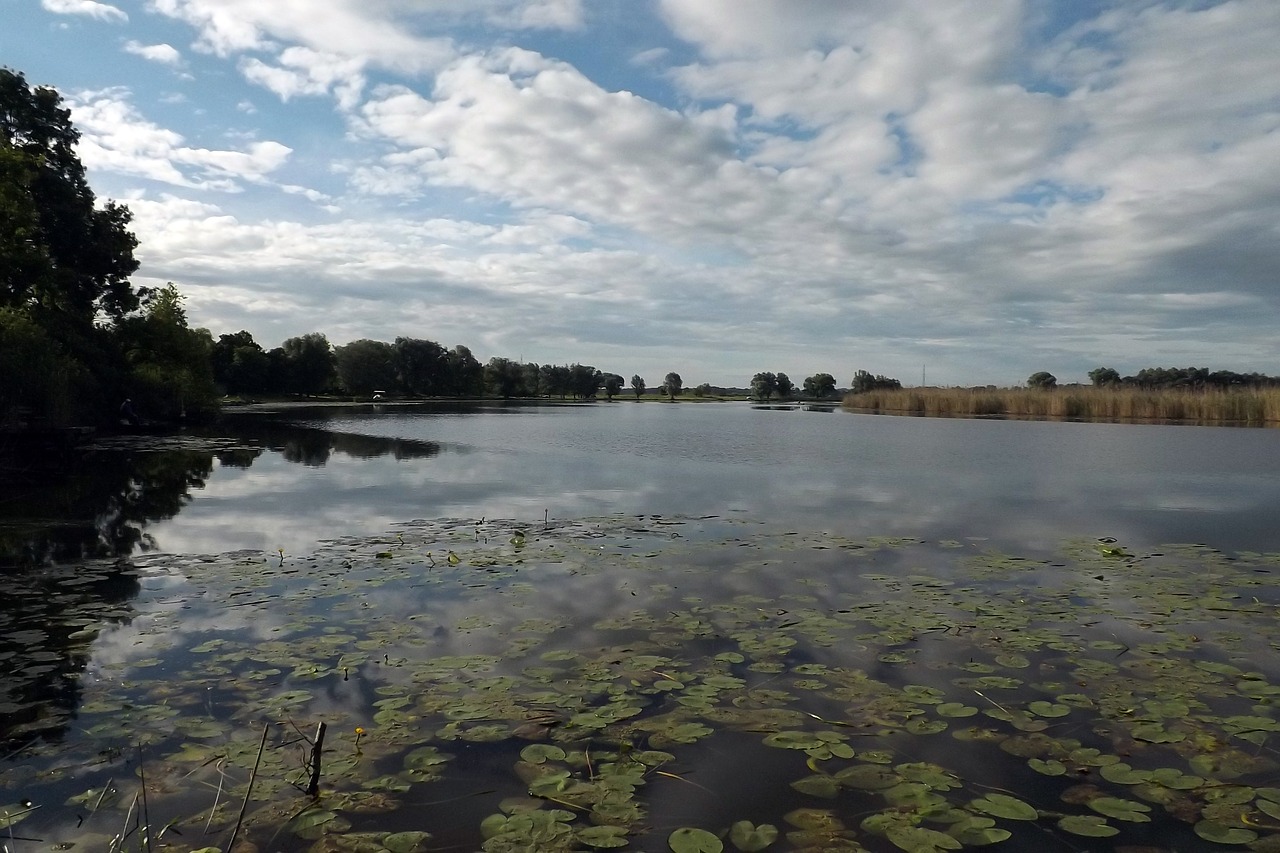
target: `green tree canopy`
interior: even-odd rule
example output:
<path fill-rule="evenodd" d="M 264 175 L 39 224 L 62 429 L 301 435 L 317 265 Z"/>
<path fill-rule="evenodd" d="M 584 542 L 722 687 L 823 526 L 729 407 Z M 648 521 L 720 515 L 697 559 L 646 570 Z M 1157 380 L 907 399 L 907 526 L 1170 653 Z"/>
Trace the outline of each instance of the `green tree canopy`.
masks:
<path fill-rule="evenodd" d="M 58 93 L 51 88 L 29 86 L 22 74 L 0 68 L 0 215 L 0 305 L 57 312 L 83 328 L 91 325 L 99 315 L 117 320 L 139 307 L 139 297 L 128 278 L 139 266 L 132 253 L 138 241 L 128 229 L 131 215 L 128 209 L 111 201 L 99 208 L 75 149 L 79 136 Z"/>
<path fill-rule="evenodd" d="M 1028 379 L 1026 383 L 1029 388 L 1044 389 L 1051 389 L 1057 387 L 1057 380 L 1054 375 L 1046 371 L 1040 371 L 1032 374 Z"/>
<path fill-rule="evenodd" d="M 336 364 L 333 350 L 324 333 L 315 332 L 285 340 L 282 347 L 289 366 L 291 390 L 304 394 L 318 394 L 330 390 L 336 381 Z"/>
<path fill-rule="evenodd" d="M 146 417 L 170 419 L 211 412 L 216 408 L 216 393 L 211 357 L 214 342 L 206 330 L 189 328 L 182 295 L 171 281 L 165 287 L 147 294 L 143 301 L 141 314 L 128 316 L 119 322 L 118 335 L 131 375 L 128 385 L 135 409 Z"/>
<path fill-rule="evenodd" d="M 834 395 L 836 388 L 836 381 L 830 373 L 817 373 L 805 379 L 803 385 L 803 390 L 805 395 L 821 400 Z"/>
<path fill-rule="evenodd" d="M 873 375 L 865 370 L 857 370 L 850 385 L 852 393 L 863 393 L 878 390 L 897 390 L 902 387 L 900 381 L 883 375 Z"/>
<path fill-rule="evenodd" d="M 608 400 L 612 400 L 624 387 L 625 381 L 622 376 L 614 373 L 603 373 L 603 386 Z"/>
<path fill-rule="evenodd" d="M 682 393 L 683 389 L 683 381 L 680 375 L 675 372 L 670 372 L 665 376 L 661 391 L 668 396 L 670 401 L 674 401 L 674 398 Z"/>
<path fill-rule="evenodd" d="M 1093 370 L 1089 371 L 1088 376 L 1093 385 L 1100 387 L 1118 384 L 1122 381 L 1119 372 L 1110 367 L 1100 367 Z"/>
<path fill-rule="evenodd" d="M 780 372 L 776 374 L 776 390 L 780 398 L 787 399 L 791 397 L 795 389 L 794 384 L 786 373 Z"/>
<path fill-rule="evenodd" d="M 423 396 L 434 396 L 442 393 L 447 383 L 449 366 L 448 350 L 440 344 L 431 340 L 397 337 L 394 343 L 394 360 L 399 388 L 406 393 Z"/>
<path fill-rule="evenodd" d="M 646 384 L 644 379 L 638 374 L 634 374 L 631 379 L 630 385 L 638 401 L 641 398 L 646 389 Z"/>
<path fill-rule="evenodd" d="M 777 376 L 771 372 L 761 372 L 754 375 L 751 381 L 751 385 L 752 395 L 763 401 L 767 401 L 777 390 Z"/>
<path fill-rule="evenodd" d="M 365 339 L 361 339 L 336 348 L 334 352 L 337 376 L 343 388 L 352 394 L 365 395 L 394 388 L 397 381 L 395 346 L 389 343 Z"/>

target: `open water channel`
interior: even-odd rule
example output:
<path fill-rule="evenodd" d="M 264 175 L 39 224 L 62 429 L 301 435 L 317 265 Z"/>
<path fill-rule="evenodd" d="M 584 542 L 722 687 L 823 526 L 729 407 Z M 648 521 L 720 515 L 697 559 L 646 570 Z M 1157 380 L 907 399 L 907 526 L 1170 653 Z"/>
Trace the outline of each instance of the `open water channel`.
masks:
<path fill-rule="evenodd" d="M 914 419 L 724 404 L 618 404 L 290 408 L 230 415 L 214 430 L 163 437 L 104 439 L 76 458 L 71 474 L 11 464 L 0 509 L 0 833 L 8 849 L 228 849 L 279 850 L 951 850 L 1280 850 L 1280 642 L 1275 575 L 1280 569 L 1280 431 L 1176 426 Z"/>

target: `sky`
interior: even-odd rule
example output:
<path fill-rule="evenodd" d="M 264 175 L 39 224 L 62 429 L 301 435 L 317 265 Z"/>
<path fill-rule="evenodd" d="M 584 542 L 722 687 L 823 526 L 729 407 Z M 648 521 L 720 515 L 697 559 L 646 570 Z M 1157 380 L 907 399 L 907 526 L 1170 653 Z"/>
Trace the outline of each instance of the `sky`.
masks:
<path fill-rule="evenodd" d="M 265 347 L 317 330 L 334 343 L 416 337 L 527 362 L 588 364 L 657 386 L 668 370 L 692 384 L 747 385 L 755 372 L 831 373 L 844 386 L 859 368 L 914 384 L 1018 384 L 1040 369 L 1080 382 L 1093 367 L 1193 366 L 1280 374 L 1280 9 L 1273 0 L 135 0 L 0 0 L 0 63 L 62 93 L 81 135 L 80 154 L 98 198 L 122 200 L 134 213 L 140 285 L 178 284 L 191 322 L 218 335 L 246 329 Z"/>

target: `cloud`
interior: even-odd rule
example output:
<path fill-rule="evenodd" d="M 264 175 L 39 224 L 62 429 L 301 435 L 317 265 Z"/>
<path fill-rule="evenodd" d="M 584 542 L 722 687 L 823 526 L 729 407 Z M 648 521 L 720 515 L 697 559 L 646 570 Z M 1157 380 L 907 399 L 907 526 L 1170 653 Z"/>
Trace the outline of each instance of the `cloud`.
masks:
<path fill-rule="evenodd" d="M 1008 0 L 807 0 L 802 14 L 779 0 L 670 0 L 616 14 L 610 6 L 534 0 L 374 0 L 153 0 L 156 11 L 190 26 L 203 64 L 273 93 L 272 99 L 228 88 L 226 105 L 242 104 L 278 141 L 211 139 L 168 109 L 169 130 L 140 115 L 123 89 L 94 93 L 75 102 L 87 165 L 106 174 L 160 181 L 201 201 L 218 190 L 218 212 L 137 217 L 146 226 L 144 274 L 192 283 L 210 316 L 245 325 L 234 299 L 254 300 L 272 330 L 303 321 L 341 340 L 404 333 L 409 322 L 496 354 L 565 359 L 564 346 L 640 360 L 681 349 L 717 383 L 766 367 L 801 377 L 875 354 L 875 372 L 917 372 L 923 360 L 937 381 L 1022 380 L 1030 363 L 1065 377 L 1094 365 L 1166 354 L 1247 369 L 1280 355 L 1267 324 L 1280 305 L 1273 273 L 1280 263 L 1280 114 L 1272 81 L 1280 77 L 1280 6 L 1270 0 L 1045 7 Z M 347 135 L 332 132 L 302 100 L 333 97 Z M 497 301 L 528 320 L 514 331 L 491 308 Z M 191 88 L 191 102 L 215 117 L 219 101 Z M 776 359 L 747 371 L 744 360 Z"/>
<path fill-rule="evenodd" d="M 297 96 L 316 96 L 334 93 L 340 106 L 348 110 L 357 104 L 365 84 L 363 72 L 364 62 L 358 59 L 348 59 L 332 54 L 321 53 L 304 47 L 290 47 L 280 52 L 277 65 L 271 65 L 253 57 L 242 58 L 239 67 L 245 78 L 272 91 L 285 101 Z"/>
<path fill-rule="evenodd" d="M 182 58 L 180 52 L 168 44 L 145 45 L 135 40 L 125 42 L 124 48 L 127 53 L 139 56 L 150 61 L 168 65 L 179 65 Z"/>
<path fill-rule="evenodd" d="M 277 51 L 282 42 L 311 50 L 314 54 L 360 61 L 365 64 L 410 73 L 429 71 L 453 54 L 449 37 L 416 35 L 399 20 L 413 8 L 390 2 L 369 4 L 356 0 L 326 0 L 321 3 L 305 0 L 152 0 L 157 12 L 188 23 L 198 31 L 197 47 L 223 58 L 249 51 Z"/>
<path fill-rule="evenodd" d="M 41 5 L 45 10 L 55 14 L 72 15 L 81 15 L 105 21 L 127 22 L 128 18 L 127 14 L 118 8 L 109 4 L 97 2 L 93 0 L 41 0 Z"/>
<path fill-rule="evenodd" d="M 136 176 L 176 186 L 231 192 L 241 189 L 243 183 L 266 183 L 268 175 L 277 170 L 288 160 L 291 149 L 275 141 L 257 141 L 240 151 L 206 149 L 188 146 L 181 135 L 148 121 L 140 115 L 121 89 L 79 93 L 67 99 L 74 121 L 81 133 L 80 155 L 87 168 Z"/>

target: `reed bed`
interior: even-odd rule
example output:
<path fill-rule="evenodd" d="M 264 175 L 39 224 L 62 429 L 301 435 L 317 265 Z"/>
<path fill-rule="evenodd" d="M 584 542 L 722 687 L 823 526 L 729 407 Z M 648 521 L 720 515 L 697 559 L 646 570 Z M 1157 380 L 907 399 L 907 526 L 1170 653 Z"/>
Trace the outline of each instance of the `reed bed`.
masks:
<path fill-rule="evenodd" d="M 1133 422 L 1181 422 L 1199 424 L 1280 425 L 1280 389 L 1203 390 L 1156 390 L 1081 387 L 1046 390 L 1010 388 L 921 388 L 865 392 L 845 396 L 843 407 L 855 411 L 937 417 L 994 417 Z"/>

